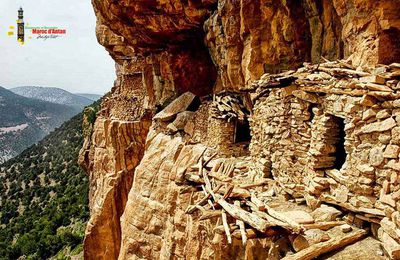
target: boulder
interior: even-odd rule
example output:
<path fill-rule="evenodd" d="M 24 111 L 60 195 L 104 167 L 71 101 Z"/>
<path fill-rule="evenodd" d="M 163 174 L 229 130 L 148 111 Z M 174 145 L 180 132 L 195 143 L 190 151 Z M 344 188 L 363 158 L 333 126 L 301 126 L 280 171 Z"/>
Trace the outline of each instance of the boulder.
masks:
<path fill-rule="evenodd" d="M 293 239 L 292 244 L 293 249 L 297 252 L 306 248 L 310 246 L 309 242 L 307 240 L 304 236 L 300 235 L 298 235 Z"/>
<path fill-rule="evenodd" d="M 357 170 L 358 170 L 364 174 L 373 174 L 375 169 L 372 167 L 366 164 L 360 164 L 362 165 L 358 165 L 356 166 Z"/>
<path fill-rule="evenodd" d="M 341 186 L 334 190 L 333 189 L 333 194 L 334 196 L 337 201 L 343 203 L 347 202 L 349 194 L 349 190 L 346 186 L 342 185 Z"/>
<path fill-rule="evenodd" d="M 396 127 L 392 129 L 391 133 L 392 139 L 392 143 L 396 144 L 400 144 L 400 127 Z"/>
<path fill-rule="evenodd" d="M 381 190 L 380 196 L 379 198 L 380 202 L 381 202 L 390 206 L 394 208 L 396 206 L 396 202 L 392 197 L 390 194 L 384 194 L 383 190 Z"/>
<path fill-rule="evenodd" d="M 303 100 L 307 101 L 311 103 L 318 103 L 318 97 L 317 95 L 312 93 L 308 93 L 304 91 L 300 90 L 294 90 L 292 94 L 296 97 Z"/>
<path fill-rule="evenodd" d="M 377 112 L 373 109 L 369 109 L 363 112 L 362 120 L 365 121 L 370 119 L 376 116 L 377 114 Z"/>
<path fill-rule="evenodd" d="M 196 97 L 193 93 L 189 92 L 186 92 L 177 98 L 173 101 L 161 111 L 154 116 L 155 121 L 156 120 L 165 121 L 169 121 L 174 118 L 174 116 L 181 112 L 185 111 L 193 104 L 196 99 Z"/>
<path fill-rule="evenodd" d="M 330 237 L 326 232 L 319 229 L 309 229 L 304 232 L 304 236 L 307 240 L 309 244 L 310 245 L 315 244 L 326 241 L 330 239 Z"/>
<path fill-rule="evenodd" d="M 390 220 L 389 218 L 385 217 L 380 222 L 381 227 L 384 231 L 385 232 L 389 235 L 394 239 L 400 242 L 399 234 L 400 236 L 400 230 L 397 228 L 395 223 L 391 221 Z"/>
<path fill-rule="evenodd" d="M 372 76 L 367 76 L 360 78 L 360 81 L 365 83 L 369 83 L 384 84 L 386 83 L 386 79 L 381 76 L 377 75 L 370 75 Z"/>
<path fill-rule="evenodd" d="M 385 109 L 380 111 L 376 114 L 376 118 L 381 119 L 385 119 L 390 117 L 391 116 L 391 112 L 387 109 Z"/>
<path fill-rule="evenodd" d="M 376 98 L 373 97 L 368 95 L 365 95 L 361 98 L 360 103 L 361 105 L 369 107 L 374 106 L 377 102 Z"/>
<path fill-rule="evenodd" d="M 184 129 L 188 121 L 193 116 L 194 112 L 189 111 L 185 111 L 178 114 L 177 115 L 174 121 L 167 126 L 167 128 L 173 132 L 179 131 Z"/>
<path fill-rule="evenodd" d="M 400 171 L 400 162 L 399 162 L 396 160 L 390 160 L 386 165 L 386 167 L 397 171 Z"/>
<path fill-rule="evenodd" d="M 316 222 L 332 221 L 342 214 L 342 212 L 333 207 L 325 205 L 320 205 L 322 206 L 318 208 L 311 213 Z"/>

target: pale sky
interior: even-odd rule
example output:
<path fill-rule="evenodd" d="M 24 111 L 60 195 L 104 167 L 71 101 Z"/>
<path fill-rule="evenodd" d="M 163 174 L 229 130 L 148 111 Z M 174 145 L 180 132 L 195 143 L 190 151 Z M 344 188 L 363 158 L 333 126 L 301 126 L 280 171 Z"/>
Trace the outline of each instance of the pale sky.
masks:
<path fill-rule="evenodd" d="M 103 47 L 97 43 L 95 32 L 95 16 L 90 0 L 0 0 L 0 86 L 8 88 L 19 86 L 31 86 L 58 87 L 74 93 L 78 92 L 103 94 L 111 89 L 115 76 L 114 62 Z M 25 30 L 25 43 L 22 47 L 16 40 L 17 36 L 8 36 L 9 26 L 14 26 L 16 31 L 17 10 L 21 6 L 24 10 L 24 21 L 26 25 L 33 27 L 37 26 L 58 27 L 68 30 L 66 35 L 56 39 L 49 39 L 45 41 L 32 35 L 32 39 L 27 39 L 30 34 L 31 30 Z"/>

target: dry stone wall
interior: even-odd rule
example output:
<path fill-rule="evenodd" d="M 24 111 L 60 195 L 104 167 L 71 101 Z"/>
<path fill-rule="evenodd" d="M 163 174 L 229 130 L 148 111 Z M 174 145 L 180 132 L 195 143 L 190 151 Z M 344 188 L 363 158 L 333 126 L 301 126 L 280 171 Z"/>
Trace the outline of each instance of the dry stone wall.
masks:
<path fill-rule="evenodd" d="M 291 90 L 291 86 L 287 91 L 283 90 L 274 91 L 267 97 L 262 98 L 255 104 L 251 120 L 252 138 L 250 150 L 254 157 L 267 159 L 270 170 L 273 175 L 282 185 L 286 185 L 287 189 L 295 196 L 301 196 L 301 191 L 304 191 L 303 179 L 307 174 L 308 156 L 307 154 L 310 149 L 311 135 L 311 115 L 309 111 L 310 103 L 287 94 Z"/>
<path fill-rule="evenodd" d="M 335 63 L 326 63 L 298 70 L 287 74 L 293 81 L 293 85 L 276 89 L 277 86 L 264 93 L 265 97 L 257 97 L 252 118 L 252 136 L 251 153 L 256 157 L 267 158 L 271 165 L 271 172 L 285 191 L 295 196 L 305 196 L 309 206 L 314 207 L 322 201 L 339 206 L 356 214 L 356 218 L 378 224 L 384 216 L 387 223 L 398 215 L 398 180 L 399 148 L 398 137 L 399 120 L 398 81 L 399 63 L 388 66 L 381 66 L 368 72 L 350 70 L 345 61 Z M 259 86 L 266 89 L 276 79 L 266 73 L 265 79 L 259 81 Z"/>

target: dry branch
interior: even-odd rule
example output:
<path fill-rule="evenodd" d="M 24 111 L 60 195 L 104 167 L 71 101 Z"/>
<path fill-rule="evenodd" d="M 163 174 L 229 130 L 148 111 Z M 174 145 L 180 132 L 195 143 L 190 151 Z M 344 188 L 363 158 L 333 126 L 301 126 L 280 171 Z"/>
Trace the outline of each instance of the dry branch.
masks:
<path fill-rule="evenodd" d="M 189 181 L 193 182 L 197 184 L 204 184 L 204 180 L 199 176 L 194 174 L 188 173 L 185 174 L 185 179 Z"/>
<path fill-rule="evenodd" d="M 207 159 L 202 165 L 203 168 L 207 166 L 207 164 L 219 153 L 215 153 Z"/>
<path fill-rule="evenodd" d="M 216 197 L 214 192 L 213 192 L 211 184 L 206 171 L 203 171 L 203 169 L 202 164 L 203 160 L 201 157 L 200 161 L 200 165 L 201 165 L 199 169 L 199 175 L 204 177 L 203 178 L 205 183 L 205 187 L 206 189 L 211 195 L 214 200 L 215 201 L 216 201 Z"/>
<path fill-rule="evenodd" d="M 223 197 L 223 199 L 227 199 L 231 194 L 234 188 L 235 187 L 231 185 L 229 186 L 228 186 L 224 192 Z"/>
<path fill-rule="evenodd" d="M 220 172 L 215 172 L 211 171 L 209 174 L 209 176 L 219 181 L 224 182 L 231 182 L 232 180 L 232 178 L 226 176 L 219 173 Z"/>
<path fill-rule="evenodd" d="M 221 219 L 222 218 L 218 218 L 218 222 L 216 226 L 213 230 L 215 233 L 221 234 L 225 234 L 225 230 L 224 226 L 219 224 L 219 222 Z M 229 226 L 230 231 L 232 232 L 238 229 L 238 226 L 236 224 L 230 223 Z"/>
<path fill-rule="evenodd" d="M 259 211 L 264 211 L 265 209 L 265 204 L 260 200 L 253 194 L 251 196 L 251 202 L 253 202 L 255 206 L 256 206 Z"/>
<path fill-rule="evenodd" d="M 245 189 L 233 187 L 234 186 L 231 186 L 227 189 L 219 189 L 221 190 L 217 193 L 223 194 L 224 194 L 224 195 L 224 199 L 229 198 L 227 197 L 240 198 L 244 198 L 242 199 L 248 198 L 251 196 L 249 191 Z M 227 195 L 225 195 L 226 194 L 228 193 L 229 190 L 229 194 Z M 230 192 L 229 189 L 232 189 Z"/>
<path fill-rule="evenodd" d="M 246 240 L 249 239 L 257 238 L 257 234 L 255 230 L 253 229 L 246 229 L 245 232 L 246 236 Z M 242 239 L 243 241 L 243 235 L 241 230 L 236 230 L 232 232 L 232 237 L 234 237 L 238 239 Z M 245 245 L 245 243 L 242 244 Z"/>

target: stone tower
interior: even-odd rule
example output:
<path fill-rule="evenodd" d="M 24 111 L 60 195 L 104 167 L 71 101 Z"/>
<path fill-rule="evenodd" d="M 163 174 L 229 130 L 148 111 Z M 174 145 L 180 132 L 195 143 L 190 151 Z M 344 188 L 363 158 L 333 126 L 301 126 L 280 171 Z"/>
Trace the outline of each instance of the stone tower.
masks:
<path fill-rule="evenodd" d="M 18 11 L 18 12 L 17 28 L 18 28 L 17 34 L 17 38 L 18 42 L 24 43 L 24 27 L 23 14 L 23 10 L 21 6 L 19 10 Z"/>

